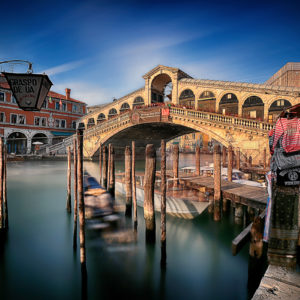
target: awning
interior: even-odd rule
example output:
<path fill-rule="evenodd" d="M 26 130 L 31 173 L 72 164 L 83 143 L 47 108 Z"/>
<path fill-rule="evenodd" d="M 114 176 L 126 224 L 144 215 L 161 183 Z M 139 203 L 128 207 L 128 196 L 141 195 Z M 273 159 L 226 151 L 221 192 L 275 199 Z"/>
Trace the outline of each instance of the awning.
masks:
<path fill-rule="evenodd" d="M 55 131 L 51 131 L 51 133 L 55 136 L 70 136 L 74 134 L 73 132 L 65 132 Z"/>

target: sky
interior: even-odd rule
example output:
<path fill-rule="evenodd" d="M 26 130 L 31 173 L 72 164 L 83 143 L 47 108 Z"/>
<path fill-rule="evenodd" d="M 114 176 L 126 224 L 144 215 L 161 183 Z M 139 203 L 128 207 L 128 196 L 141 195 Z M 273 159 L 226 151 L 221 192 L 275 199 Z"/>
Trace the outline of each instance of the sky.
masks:
<path fill-rule="evenodd" d="M 71 97 L 85 102 L 90 106 L 109 102 L 144 86 L 143 75 L 159 64 L 179 68 L 193 77 L 199 79 L 207 79 L 262 83 L 288 62 L 300 62 L 300 1 L 262 1 L 236 1 L 146 0 L 101 1 L 53 0 L 10 1 L 2 0 L 1 8 L 0 61 L 18 59 L 32 61 L 34 73 L 46 73 L 54 84 L 51 90 L 64 94 L 65 88 L 71 88 Z M 19 65 L 0 64 L 0 70 L 26 72 L 26 65 Z"/>

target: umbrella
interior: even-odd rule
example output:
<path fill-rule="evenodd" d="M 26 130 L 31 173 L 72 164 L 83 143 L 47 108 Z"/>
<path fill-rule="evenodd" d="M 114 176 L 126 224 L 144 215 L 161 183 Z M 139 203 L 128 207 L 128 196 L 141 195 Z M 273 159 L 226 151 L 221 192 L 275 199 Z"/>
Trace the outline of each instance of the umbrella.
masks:
<path fill-rule="evenodd" d="M 42 145 L 44 143 L 37 141 L 32 143 L 34 145 Z"/>

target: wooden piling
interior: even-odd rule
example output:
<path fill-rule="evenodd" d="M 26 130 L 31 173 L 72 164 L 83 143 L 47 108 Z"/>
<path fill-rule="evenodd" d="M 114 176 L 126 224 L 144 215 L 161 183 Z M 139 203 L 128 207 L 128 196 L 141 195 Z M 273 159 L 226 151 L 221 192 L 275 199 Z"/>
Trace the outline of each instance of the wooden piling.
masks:
<path fill-rule="evenodd" d="M 233 161 L 233 152 L 231 144 L 228 148 L 228 166 L 227 171 L 228 181 L 231 182 L 232 182 L 232 177 Z"/>
<path fill-rule="evenodd" d="M 4 220 L 4 227 L 7 231 L 9 222 L 8 221 L 8 211 L 7 192 L 7 149 L 5 145 L 3 147 L 3 202 Z"/>
<path fill-rule="evenodd" d="M 103 166 L 102 181 L 102 185 L 105 189 L 107 186 L 107 172 L 108 174 L 107 170 L 108 168 L 107 164 L 108 166 L 107 152 L 107 148 L 104 144 L 103 148 L 103 152 L 102 150 L 103 156 Z"/>
<path fill-rule="evenodd" d="M 111 144 L 109 144 L 108 149 L 108 157 L 107 172 L 107 183 L 106 188 L 108 192 L 109 189 L 110 179 L 110 175 L 111 169 L 110 171 L 111 163 Z"/>
<path fill-rule="evenodd" d="M 99 153 L 99 182 L 101 185 L 102 179 L 102 145 L 100 142 Z"/>
<path fill-rule="evenodd" d="M 264 224 L 263 219 L 259 216 L 255 216 L 252 224 L 250 232 L 251 236 L 250 243 L 249 251 L 249 255 L 254 258 L 258 259 L 262 256 L 263 250 L 263 236 Z"/>
<path fill-rule="evenodd" d="M 115 195 L 115 170 L 114 153 L 114 149 L 113 145 L 110 145 L 110 152 L 109 159 L 110 163 L 109 168 L 109 172 L 108 183 L 109 181 L 108 191 L 112 196 L 113 198 Z"/>
<path fill-rule="evenodd" d="M 77 228 L 78 208 L 78 165 L 77 142 L 76 138 L 74 138 L 73 143 L 73 150 L 74 170 L 74 218 L 73 237 L 73 248 L 76 249 L 77 247 Z"/>
<path fill-rule="evenodd" d="M 3 221 L 3 139 L 4 138 L 0 137 L 0 229 L 2 229 L 4 224 Z"/>
<path fill-rule="evenodd" d="M 266 148 L 264 148 L 263 155 L 263 168 L 266 169 L 267 167 L 266 151 Z"/>
<path fill-rule="evenodd" d="M 178 186 L 179 170 L 179 146 L 177 145 L 173 145 L 173 151 L 172 155 L 173 163 L 173 172 L 174 182 L 173 186 L 176 187 Z"/>
<path fill-rule="evenodd" d="M 240 169 L 240 150 L 241 149 L 237 148 L 236 153 L 236 167 L 239 171 Z"/>
<path fill-rule="evenodd" d="M 221 218 L 220 210 L 221 194 L 221 156 L 220 145 L 215 145 L 214 148 L 214 157 L 213 155 L 214 163 L 214 220 L 218 222 Z"/>
<path fill-rule="evenodd" d="M 161 194 L 162 192 L 161 199 L 161 267 L 165 267 L 166 263 L 166 144 L 164 140 L 162 140 L 161 143 Z M 199 161 L 200 159 L 200 148 L 201 147 L 197 146 L 199 149 Z M 196 152 L 197 154 L 197 149 Z M 200 162 L 199 165 L 200 167 Z"/>
<path fill-rule="evenodd" d="M 198 145 L 197 144 L 195 154 L 196 166 L 196 170 L 195 175 L 199 176 L 200 174 L 200 146 Z"/>
<path fill-rule="evenodd" d="M 126 146 L 125 149 L 125 183 L 126 201 L 126 205 L 125 216 L 131 217 L 132 215 L 132 184 L 131 171 L 132 167 L 131 163 L 131 151 L 129 146 Z"/>
<path fill-rule="evenodd" d="M 155 224 L 154 201 L 154 185 L 155 181 L 156 163 L 156 152 L 153 144 L 148 144 L 146 147 L 146 161 L 145 165 L 144 188 L 144 213 L 146 232 L 146 243 L 155 243 Z"/>
<path fill-rule="evenodd" d="M 134 228 L 137 229 L 137 207 L 136 190 L 136 186 L 135 169 L 135 141 L 132 141 L 132 192 L 133 202 L 134 220 Z"/>
<path fill-rule="evenodd" d="M 226 147 L 224 145 L 222 148 L 222 166 L 225 167 L 226 165 L 226 155 L 227 155 L 226 151 Z"/>
<path fill-rule="evenodd" d="M 69 214 L 70 212 L 71 214 L 71 149 L 69 146 L 67 149 L 67 199 L 66 208 Z"/>
<path fill-rule="evenodd" d="M 79 235 L 80 239 L 80 255 L 81 269 L 84 274 L 86 273 L 86 261 L 85 240 L 85 211 L 84 200 L 83 179 L 83 130 L 79 129 L 77 131 L 77 148 L 78 166 L 77 171 L 78 169 L 78 199 L 79 219 L 80 231 Z"/>

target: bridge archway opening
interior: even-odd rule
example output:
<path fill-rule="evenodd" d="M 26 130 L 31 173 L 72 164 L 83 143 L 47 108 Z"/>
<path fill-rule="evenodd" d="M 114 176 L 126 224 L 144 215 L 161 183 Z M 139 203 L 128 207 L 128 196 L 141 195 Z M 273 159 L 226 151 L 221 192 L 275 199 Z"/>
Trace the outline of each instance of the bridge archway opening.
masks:
<path fill-rule="evenodd" d="M 287 100 L 283 99 L 277 99 L 279 100 L 275 100 L 270 106 L 268 112 L 268 121 L 271 123 L 275 122 L 279 114 L 285 109 L 293 105 Z"/>
<path fill-rule="evenodd" d="M 27 139 L 25 135 L 23 133 L 19 132 L 14 132 L 9 135 L 7 139 L 7 149 L 8 153 L 23 154 L 27 153 L 26 152 L 27 146 Z"/>
<path fill-rule="evenodd" d="M 262 121 L 264 118 L 264 104 L 261 98 L 257 96 L 249 96 L 245 101 L 242 107 L 242 116 L 246 118 L 251 118 L 255 119 L 260 120 Z"/>
<path fill-rule="evenodd" d="M 151 104 L 154 103 L 163 103 L 166 101 L 171 101 L 172 99 L 172 80 L 170 76 L 166 74 L 161 74 L 156 76 L 153 80 L 151 84 Z"/>
<path fill-rule="evenodd" d="M 89 128 L 95 125 L 95 121 L 94 118 L 90 118 L 88 119 L 87 128 Z"/>
<path fill-rule="evenodd" d="M 220 102 L 219 105 L 219 113 L 223 114 L 224 115 L 234 115 L 232 116 L 238 115 L 238 100 L 236 95 L 232 93 L 227 93 L 222 97 Z"/>
<path fill-rule="evenodd" d="M 120 109 L 120 113 L 126 112 L 126 111 L 130 110 L 130 107 L 128 103 L 126 102 L 122 104 Z"/>
<path fill-rule="evenodd" d="M 198 108 L 203 111 L 210 112 L 215 112 L 216 104 L 216 98 L 213 92 L 209 91 L 205 91 L 201 93 L 201 94 L 198 101 Z"/>
<path fill-rule="evenodd" d="M 97 124 L 99 124 L 106 120 L 106 116 L 102 113 L 100 113 L 97 118 Z"/>
<path fill-rule="evenodd" d="M 183 91 L 182 91 L 179 98 L 179 105 L 189 108 L 195 108 L 195 96 L 192 90 L 188 89 L 187 89 Z"/>
<path fill-rule="evenodd" d="M 111 108 L 113 109 L 110 109 L 108 115 L 108 119 L 110 119 L 117 115 L 118 114 L 116 109 L 115 108 Z"/>
<path fill-rule="evenodd" d="M 44 144 L 48 144 L 48 139 L 46 135 L 47 134 L 42 133 L 39 133 L 35 134 L 32 138 L 31 149 L 32 153 L 35 149 L 35 145 L 34 142 L 39 142 Z"/>
<path fill-rule="evenodd" d="M 133 102 L 133 108 L 137 108 L 141 106 L 144 106 L 145 102 L 144 104 L 144 99 L 140 96 L 139 96 L 135 98 Z"/>

